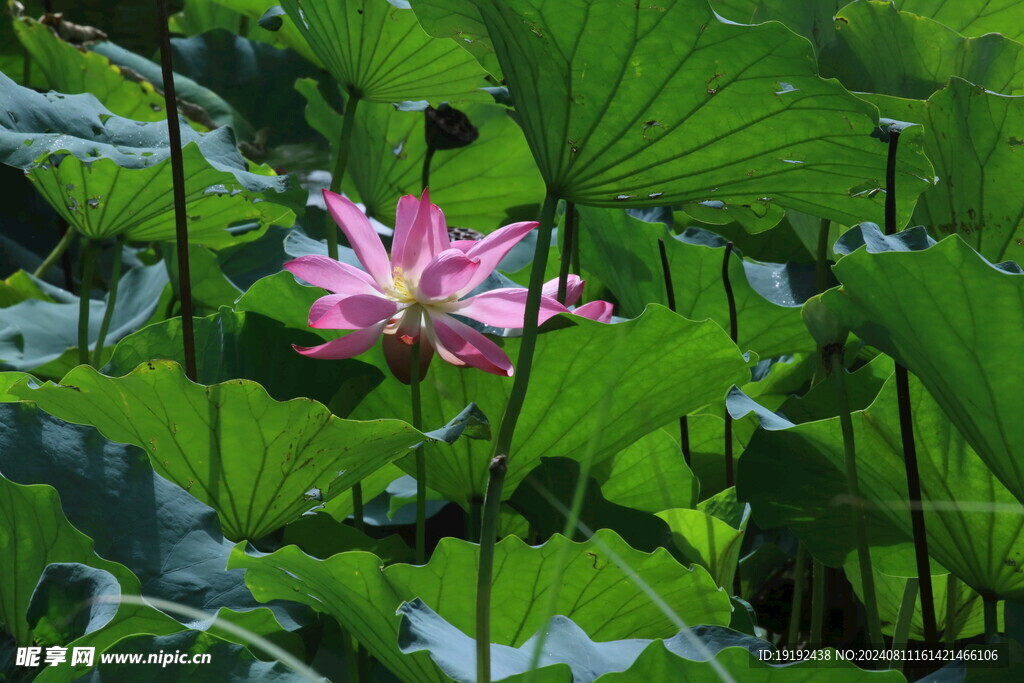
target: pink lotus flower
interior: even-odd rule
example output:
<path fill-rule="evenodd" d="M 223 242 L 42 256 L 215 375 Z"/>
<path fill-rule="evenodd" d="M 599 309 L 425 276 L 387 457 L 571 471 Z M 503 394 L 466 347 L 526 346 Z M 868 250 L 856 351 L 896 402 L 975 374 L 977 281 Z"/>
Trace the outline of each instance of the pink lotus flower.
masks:
<path fill-rule="evenodd" d="M 424 375 L 435 350 L 443 360 L 458 366 L 471 366 L 496 375 L 511 376 L 514 368 L 505 353 L 485 335 L 453 317 L 454 313 L 495 327 L 520 328 L 524 326 L 526 290 L 521 288 L 497 289 L 462 299 L 490 275 L 510 249 L 539 224 L 521 221 L 501 228 L 478 241 L 466 240 L 450 242 L 444 215 L 424 191 L 421 199 L 405 195 L 398 202 L 391 257 L 365 215 L 349 199 L 325 190 L 324 199 L 333 219 L 341 228 L 366 271 L 324 256 L 312 255 L 297 258 L 284 265 L 290 272 L 313 285 L 333 292 L 315 301 L 309 312 L 309 324 L 312 328 L 355 330 L 344 337 L 313 347 L 294 347 L 300 354 L 323 359 L 350 358 L 369 350 L 383 334 L 383 348 L 388 365 L 397 378 L 406 383 L 410 381 L 411 346 L 420 341 L 420 377 Z M 541 302 L 539 323 L 568 309 L 545 295 Z"/>
<path fill-rule="evenodd" d="M 611 323 L 613 305 L 609 302 L 602 300 L 596 300 L 570 310 L 568 311 L 574 315 L 605 323 Z M 566 298 L 565 302 L 566 306 L 572 306 L 581 298 L 585 282 L 578 275 L 569 274 L 567 279 Z M 544 284 L 542 291 L 543 296 L 557 301 L 558 283 L 558 277 Z"/>

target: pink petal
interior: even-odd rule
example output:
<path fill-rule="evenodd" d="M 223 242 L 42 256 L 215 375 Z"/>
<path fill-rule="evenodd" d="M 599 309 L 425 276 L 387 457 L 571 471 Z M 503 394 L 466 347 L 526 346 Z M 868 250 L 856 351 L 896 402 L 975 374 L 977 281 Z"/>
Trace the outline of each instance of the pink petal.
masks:
<path fill-rule="evenodd" d="M 369 294 L 381 291 L 373 279 L 365 272 L 352 266 L 321 255 L 306 255 L 285 263 L 284 268 L 303 280 L 317 287 L 342 295 Z"/>
<path fill-rule="evenodd" d="M 416 207 L 416 212 L 412 215 L 412 205 L 409 200 L 415 201 L 414 197 L 403 197 L 396 212 L 396 227 L 392 250 L 392 261 L 394 265 L 402 268 L 403 276 L 414 281 L 418 279 L 424 267 L 441 252 L 449 248 L 449 241 L 445 219 L 441 210 L 429 202 L 429 191 L 425 190 Z"/>
<path fill-rule="evenodd" d="M 310 327 L 321 329 L 359 329 L 372 326 L 381 321 L 385 321 L 395 315 L 400 308 L 398 303 L 376 294 L 360 294 L 355 296 L 329 295 L 317 300 L 310 309 L 309 320 Z"/>
<path fill-rule="evenodd" d="M 459 294 L 464 294 L 470 291 L 486 279 L 494 270 L 505 255 L 531 230 L 537 227 L 538 223 L 533 221 L 516 223 L 503 227 L 488 235 L 483 240 L 473 241 L 473 245 L 466 251 L 467 257 L 480 259 L 480 267 L 468 283 L 460 290 Z"/>
<path fill-rule="evenodd" d="M 595 300 L 574 309 L 572 313 L 578 316 L 594 320 L 603 323 L 610 323 L 612 318 L 613 305 L 609 302 L 601 300 Z"/>
<path fill-rule="evenodd" d="M 468 252 L 471 248 L 479 243 L 479 240 L 472 240 L 468 239 L 466 240 L 457 240 L 450 243 L 450 248 L 457 249 L 464 252 Z"/>
<path fill-rule="evenodd" d="M 348 199 L 328 190 L 323 190 L 325 202 L 332 217 L 344 233 L 358 258 L 382 291 L 388 289 L 392 285 L 391 263 L 380 238 L 364 213 Z"/>
<path fill-rule="evenodd" d="M 416 341 L 420 341 L 419 352 L 419 373 L 421 381 L 425 376 L 433 355 L 433 344 L 429 336 L 421 327 L 422 309 L 415 305 L 404 313 L 393 333 L 385 333 L 383 339 L 383 351 L 389 368 L 398 380 L 409 385 L 411 378 L 411 370 L 412 346 Z"/>
<path fill-rule="evenodd" d="M 376 325 L 352 332 L 345 336 L 314 347 L 301 347 L 296 345 L 292 347 L 299 353 L 309 357 L 321 359 L 343 359 L 353 357 L 365 352 L 373 346 L 384 327 L 385 322 L 381 322 Z"/>
<path fill-rule="evenodd" d="M 564 304 L 570 306 L 576 303 L 582 294 L 585 283 L 577 274 L 569 274 L 567 278 L 566 297 Z M 551 298 L 557 300 L 559 277 L 549 281 L 543 285 L 542 294 Z"/>
<path fill-rule="evenodd" d="M 467 284 L 480 266 L 479 260 L 471 258 L 458 249 L 446 249 L 430 262 L 423 270 L 418 283 L 418 294 L 428 300 L 440 301 L 454 294 Z"/>
<path fill-rule="evenodd" d="M 524 328 L 525 308 L 528 290 L 521 288 L 504 288 L 488 291 L 455 303 L 451 306 L 450 311 L 492 326 L 506 328 Z M 568 312 L 567 308 L 558 303 L 555 299 L 542 295 L 540 307 L 539 325 L 558 313 Z"/>
<path fill-rule="evenodd" d="M 513 374 L 512 364 L 500 347 L 476 330 L 445 314 L 435 314 L 430 315 L 439 354 L 445 359 L 449 354 L 465 364 L 496 375 L 509 376 Z M 442 354 L 442 349 L 447 352 Z"/>

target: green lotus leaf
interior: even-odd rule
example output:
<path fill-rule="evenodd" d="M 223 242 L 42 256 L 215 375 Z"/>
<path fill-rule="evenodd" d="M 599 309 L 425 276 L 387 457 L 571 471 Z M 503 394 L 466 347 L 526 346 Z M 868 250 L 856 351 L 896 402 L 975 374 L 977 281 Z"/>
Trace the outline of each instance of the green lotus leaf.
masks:
<path fill-rule="evenodd" d="M 709 318 L 728 330 L 729 325 L 728 301 L 722 280 L 725 240 L 704 231 L 675 236 L 667 232 L 663 225 L 643 222 L 623 212 L 580 207 L 581 263 L 614 293 L 620 304 L 620 315 L 637 316 L 648 303 L 666 304 L 667 300 L 658 244 L 659 238 L 664 240 L 671 270 L 677 313 L 694 321 Z M 799 306 L 803 297 L 813 293 L 813 272 L 783 264 L 763 264 L 733 256 L 730 266 L 730 279 L 736 303 L 740 349 L 754 351 L 763 357 L 814 350 L 814 343 L 802 322 Z M 766 298 L 765 294 L 776 296 L 775 302 Z"/>
<path fill-rule="evenodd" d="M 1024 561 L 1024 521 L 1017 500 L 988 469 L 921 384 L 912 379 L 911 399 L 930 557 L 979 593 L 1010 599 L 1024 593 L 1024 575 L 1017 570 Z M 854 554 L 854 537 L 844 473 L 843 444 L 838 417 L 772 431 L 759 430 L 740 461 L 738 480 L 739 496 L 751 503 L 755 519 L 761 527 L 792 526 L 818 560 L 834 566 L 844 565 Z M 886 574 L 916 576 L 910 543 L 911 526 L 894 378 L 889 378 L 878 398 L 867 409 L 853 413 L 859 479 L 875 567 Z M 936 564 L 933 573 L 943 573 Z M 892 306 L 891 290 L 886 297 Z"/>
<path fill-rule="evenodd" d="M 665 521 L 670 529 L 672 542 L 685 560 L 705 567 L 713 576 L 717 584 L 727 591 L 732 592 L 734 578 L 740 555 L 741 545 L 750 512 L 750 505 L 739 505 L 736 500 L 735 489 L 731 488 L 701 503 L 698 509 L 670 509 L 659 512 L 655 515 Z M 736 508 L 740 515 L 732 515 L 733 519 L 723 519 L 719 516 L 723 508 Z"/>
<path fill-rule="evenodd" d="M 242 379 L 209 386 L 197 385 L 186 379 L 178 364 L 168 361 L 151 361 L 121 379 L 104 376 L 86 365 L 72 371 L 58 384 L 47 383 L 37 388 L 26 386 L 11 391 L 69 422 L 92 425 L 110 439 L 145 448 L 155 470 L 218 511 L 226 537 L 259 539 L 313 507 L 316 500 L 337 495 L 377 469 L 405 453 L 424 436 L 399 420 L 354 421 L 335 418 L 325 406 L 308 399 L 295 399 L 281 403 L 273 400 L 259 384 Z"/>
<path fill-rule="evenodd" d="M 694 323 L 658 306 L 650 306 L 642 317 L 612 326 L 577 318 L 568 327 L 539 335 L 531 383 L 514 438 L 504 490 L 508 496 L 542 457 L 565 457 L 579 460 L 588 455 L 598 464 L 679 416 L 722 398 L 729 385 L 746 381 L 746 363 L 720 327 L 712 322 Z M 421 389 L 424 424 L 440 424 L 474 400 L 487 415 L 500 415 L 513 381 L 436 362 Z M 434 447 L 429 466 L 429 486 L 468 509 L 468 502 L 483 495 L 493 443 L 463 439 L 449 447 Z M 366 419 L 382 416 L 409 417 L 408 388 L 388 375 L 356 408 L 352 416 Z M 503 349 L 513 360 L 518 354 L 519 338 L 504 338 Z"/>
<path fill-rule="evenodd" d="M 541 546 L 532 547 L 516 537 L 508 537 L 496 544 L 491 634 L 494 642 L 519 647 L 545 622 L 549 592 L 559 578 L 555 613 L 570 618 L 594 640 L 671 637 L 676 631 L 672 619 L 648 598 L 639 585 L 611 559 L 613 555 L 649 586 L 656 586 L 661 599 L 687 624 L 726 624 L 731 610 L 726 592 L 719 591 L 703 567 L 684 568 L 663 549 L 649 554 L 633 550 L 612 531 L 599 530 L 591 540 L 574 544 L 558 534 Z M 291 545 L 266 556 L 252 557 L 237 546 L 229 567 L 246 569 L 246 582 L 261 600 L 280 598 L 298 601 L 331 615 L 401 680 L 447 681 L 425 651 L 403 656 L 397 646 L 401 617 L 394 612 L 403 603 L 418 597 L 462 632 L 473 632 L 475 604 L 472 586 L 475 579 L 479 546 L 449 537 L 440 542 L 426 566 L 396 565 L 382 568 L 380 559 L 370 553 L 348 552 L 318 561 Z M 555 572 L 561 557 L 567 562 L 560 577 Z"/>
<path fill-rule="evenodd" d="M 939 182 L 921 196 L 913 218 L 913 223 L 927 226 L 936 238 L 955 233 L 985 257 L 994 262 L 1009 260 L 1024 262 L 1024 198 L 1014 188 L 1020 165 L 1020 151 L 1024 142 L 1024 96 L 1009 97 L 996 94 L 954 77 L 945 89 L 936 93 L 925 103 L 898 101 L 912 118 L 925 126 L 925 151 L 934 163 Z M 897 107 L 890 116 L 902 116 L 903 112 Z"/>
<path fill-rule="evenodd" d="M 29 18 L 17 18 L 13 23 L 17 37 L 32 60 L 33 67 L 41 70 L 53 90 L 64 93 L 91 93 L 112 112 L 123 117 L 140 121 L 163 121 L 166 117 L 163 94 L 157 92 L 150 81 L 129 79 L 123 72 L 102 55 L 79 48 L 61 39 L 50 27 Z"/>
<path fill-rule="evenodd" d="M 449 225 L 467 227 L 486 233 L 512 222 L 535 219 L 544 187 L 522 132 L 503 106 L 471 103 L 459 106 L 478 129 L 481 137 L 465 147 L 435 152 L 432 159 L 430 176 L 431 200 L 442 207 Z M 426 150 L 423 113 L 398 111 L 389 107 L 365 107 L 357 110 L 344 188 L 365 205 L 369 215 L 390 226 L 394 226 L 397 201 L 404 194 L 420 195 L 422 166 Z M 307 100 L 306 116 L 309 123 L 329 141 L 338 140 L 341 133 L 341 116 L 327 105 L 312 79 L 300 79 L 295 87 Z"/>
<path fill-rule="evenodd" d="M 927 99 L 936 91 L 944 87 L 951 76 L 957 76 L 996 92 L 1008 95 L 1024 93 L 1024 46 L 997 33 L 990 33 L 978 38 L 965 38 L 955 31 L 936 21 L 907 12 L 899 12 L 891 2 L 868 1 L 851 3 L 836 15 L 835 37 L 821 52 L 818 59 L 822 75 L 838 78 L 846 87 L 854 91 L 878 93 L 913 99 Z"/>
<path fill-rule="evenodd" d="M 59 378 L 77 364 L 79 297 L 55 286 L 47 285 L 48 297 L 58 301 L 29 298 L 6 308 L 0 308 L 0 367 L 30 370 L 42 377 Z M 107 348 L 129 333 L 143 327 L 153 316 L 167 281 L 166 269 L 161 265 L 134 267 L 123 275 L 119 295 L 106 339 Z M 107 306 L 107 301 L 90 300 L 88 339 L 92 349 L 95 345 Z"/>
<path fill-rule="evenodd" d="M 1024 326 L 1024 277 L 1016 267 L 1005 270 L 994 267 L 954 235 L 923 251 L 871 254 L 864 248 L 844 258 L 833 270 L 844 286 L 827 294 L 822 300 L 861 338 L 892 356 L 917 376 L 991 471 L 1018 500 L 1024 501 L 1024 423 L 1017 418 L 1024 410 L 1024 396 L 1019 389 L 1024 380 L 1024 365 L 1017 350 Z"/>
<path fill-rule="evenodd" d="M 83 235 L 91 239 L 103 239 L 122 234 L 131 241 L 173 241 L 175 237 L 175 220 L 171 162 L 169 158 L 147 168 L 137 169 L 123 168 L 110 159 L 83 161 L 71 155 L 59 159 L 51 155 L 27 171 L 27 176 L 60 216 Z M 231 173 L 220 171 L 209 165 L 197 145 L 193 142 L 183 149 L 189 236 L 194 242 L 216 248 L 257 238 L 271 224 L 291 225 L 295 216 L 289 208 L 265 201 L 260 195 L 245 191 Z M 237 223 L 244 224 L 245 231 L 233 231 L 226 228 Z"/>
<path fill-rule="evenodd" d="M 609 0 L 587 0 L 557 6 L 537 0 L 482 0 L 475 4 L 479 19 L 466 21 L 467 40 L 481 39 L 473 32 L 484 25 L 501 66 L 524 131 L 547 186 L 561 198 L 588 205 L 613 206 L 624 204 L 659 206 L 689 202 L 715 201 L 767 211 L 776 204 L 851 224 L 867 219 L 881 220 L 886 145 L 871 137 L 877 123 L 877 111 L 851 95 L 837 83 L 818 78 L 810 45 L 776 22 L 752 27 L 719 20 L 704 0 L 672 0 L 648 6 Z M 908 220 L 915 193 L 924 189 L 932 175 L 925 159 L 907 157 L 898 177 L 907 192 L 900 197 L 899 222 Z M 472 1 L 453 3 L 451 12 L 473 16 Z"/>
<path fill-rule="evenodd" d="M 943 2 L 936 3 L 931 0 L 894 0 L 897 9 L 918 14 L 933 19 L 966 36 L 977 37 L 990 33 L 1000 33 L 1014 40 L 1020 40 L 1024 35 L 1024 21 L 1014 0 L 961 0 L 955 3 Z"/>
<path fill-rule="evenodd" d="M 60 494 L 60 506 L 73 526 L 91 538 L 98 556 L 127 567 L 139 580 L 118 574 L 121 594 L 138 593 L 137 583 L 143 584 L 145 595 L 204 611 L 280 641 L 304 622 L 304 608 L 283 602 L 261 608 L 245 588 L 241 574 L 224 570 L 226 559 L 234 544 L 223 538 L 215 512 L 173 483 L 154 473 L 141 449 L 106 441 L 94 428 L 59 421 L 28 402 L 0 406 L 0 474 L 19 485 L 50 485 Z M 170 632 L 184 628 L 175 622 L 170 630 L 152 630 L 171 620 L 154 610 L 123 604 L 118 619 L 103 629 L 79 638 L 78 646 L 105 646 L 129 634 Z M 75 669 L 60 666 L 56 671 L 71 677 Z M 202 627 L 192 618 L 182 619 L 193 628 Z M 235 637 L 219 629 L 220 634 Z"/>
<path fill-rule="evenodd" d="M 756 24 L 774 20 L 782 23 L 795 32 L 809 39 L 817 52 L 832 39 L 834 32 L 834 17 L 850 0 L 710 0 L 711 8 L 728 19 L 746 24 Z"/>
<path fill-rule="evenodd" d="M 348 400 L 358 401 L 357 385 L 365 384 L 364 394 L 382 376 L 376 368 L 355 359 L 328 363 L 300 355 L 292 349 L 291 344 L 314 345 L 321 342 L 312 333 L 298 334 L 281 323 L 256 313 L 238 313 L 223 309 L 214 315 L 194 319 L 194 336 L 197 352 L 197 382 L 209 385 L 236 379 L 258 381 L 275 400 L 282 401 L 298 397 L 307 397 L 328 405 L 339 391 Z M 112 376 L 124 376 L 151 358 L 162 358 L 184 363 L 181 317 L 147 326 L 119 341 L 103 373 Z M 335 414 L 347 414 L 338 409 Z"/>
<path fill-rule="evenodd" d="M 435 102 L 469 96 L 484 99 L 488 96 L 478 90 L 483 73 L 473 57 L 449 41 L 435 39 L 425 33 L 411 10 L 400 8 L 386 0 L 284 0 L 281 4 L 319 62 L 330 72 L 343 91 L 369 101 L 388 103 L 410 100 L 427 100 Z"/>
<path fill-rule="evenodd" d="M 958 582 L 954 599 L 954 617 L 952 624 L 957 639 L 970 638 L 983 633 L 983 601 L 979 593 Z M 886 635 L 893 635 L 908 578 L 891 576 L 875 570 L 875 587 L 883 631 Z M 949 575 L 932 576 L 935 612 L 939 632 L 945 634 L 946 627 Z M 914 640 L 924 640 L 920 593 L 918 592 L 910 627 L 910 638 Z M 863 601 L 859 568 L 856 559 L 852 558 L 842 567 L 858 597 Z"/>
<path fill-rule="evenodd" d="M 610 502 L 642 511 L 653 513 L 673 508 L 691 508 L 697 501 L 700 483 L 681 456 L 680 446 L 677 440 L 664 429 L 659 429 L 642 437 L 610 458 L 596 465 L 591 471 L 591 475 L 599 482 L 602 493 Z"/>
<path fill-rule="evenodd" d="M 141 589 L 137 578 L 124 566 L 101 558 L 95 554 L 92 540 L 72 526 L 62 511 L 57 491 L 46 485 L 20 485 L 0 476 L 0 547 L 7 549 L 0 559 L 5 579 L 0 587 L 0 619 L 19 645 L 29 645 L 35 638 L 49 633 L 49 624 L 45 620 L 38 635 L 27 621 L 27 611 L 35 589 L 47 566 L 53 563 L 79 563 L 104 571 L 119 583 L 122 591 L 138 595 Z M 125 635 L 123 628 L 126 622 L 141 628 L 140 617 L 153 632 L 167 633 L 181 628 L 175 621 L 149 608 L 126 605 L 116 610 L 117 614 L 105 616 L 115 620 L 111 626 Z"/>

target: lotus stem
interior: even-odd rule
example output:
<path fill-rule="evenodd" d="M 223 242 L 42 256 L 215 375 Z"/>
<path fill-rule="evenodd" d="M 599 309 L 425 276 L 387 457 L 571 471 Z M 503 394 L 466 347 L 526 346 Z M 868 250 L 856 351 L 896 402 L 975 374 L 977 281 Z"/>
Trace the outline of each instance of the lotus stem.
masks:
<path fill-rule="evenodd" d="M 943 638 L 944 644 L 948 647 L 953 647 L 955 642 L 958 631 L 957 618 L 957 608 L 959 596 L 959 583 L 954 573 L 947 574 L 946 600 L 945 623 L 943 634 Z"/>
<path fill-rule="evenodd" d="M 844 448 L 844 457 L 848 492 L 851 499 L 851 512 L 855 533 L 859 569 L 861 576 L 861 586 L 867 617 L 867 629 L 871 644 L 877 646 L 884 644 L 867 532 L 866 522 L 861 502 L 857 470 L 855 437 L 845 382 L 846 371 L 842 363 L 842 346 L 826 348 L 831 361 L 831 373 L 835 383 Z"/>
<path fill-rule="evenodd" d="M 826 609 L 825 578 L 825 565 L 814 558 L 812 565 L 812 582 L 810 644 L 813 649 L 823 646 L 823 628 Z"/>
<path fill-rule="evenodd" d="M 180 128 L 177 111 L 175 86 L 168 23 L 168 14 L 166 0 L 156 0 L 165 108 L 167 119 L 172 176 L 176 235 L 178 275 L 180 294 L 184 359 L 186 376 L 193 382 L 197 382 L 197 370 L 193 323 L 185 187 Z"/>
<path fill-rule="evenodd" d="M 550 244 L 553 220 L 558 198 L 549 188 L 542 208 L 536 248 L 525 309 L 523 334 L 517 361 L 514 383 L 499 428 L 493 456 L 489 465 L 489 476 L 484 498 L 476 597 L 476 629 L 477 683 L 490 683 L 490 607 L 494 554 L 503 485 L 515 429 L 526 396 L 536 343 L 541 294 Z"/>
<path fill-rule="evenodd" d="M 828 287 L 828 243 L 831 221 L 827 219 L 821 219 L 818 238 L 816 260 L 816 280 L 817 290 L 819 294 L 825 291 Z M 825 349 L 819 344 L 816 349 L 817 355 L 814 377 L 812 379 L 812 386 L 817 384 L 828 375 L 828 361 L 825 356 Z"/>
<path fill-rule="evenodd" d="M 665 286 L 668 308 L 673 312 L 677 312 L 675 296 L 670 267 L 664 238 L 659 238 L 658 242 L 663 278 Z M 681 415 L 679 419 L 680 443 L 682 453 L 684 460 L 689 467 L 691 463 L 691 452 L 689 440 L 688 419 L 687 415 Z"/>
<path fill-rule="evenodd" d="M 85 365 L 90 364 L 89 341 L 89 321 L 92 283 L 96 266 L 97 246 L 93 240 L 87 240 L 81 254 L 83 268 L 79 296 L 78 343 L 79 363 Z"/>
<path fill-rule="evenodd" d="M 986 643 L 993 644 L 999 642 L 997 609 L 998 603 L 997 596 L 990 594 L 984 594 L 983 599 L 984 631 Z"/>
<path fill-rule="evenodd" d="M 914 578 L 908 578 L 905 587 L 898 613 L 892 643 L 892 650 L 901 650 L 905 648 L 909 640 L 909 635 L 918 595 L 918 580 Z M 895 658 L 889 668 L 895 670 L 902 670 L 902 662 L 901 658 Z"/>
<path fill-rule="evenodd" d="M 356 110 L 360 99 L 358 95 L 350 91 L 346 94 L 343 109 L 343 118 L 341 134 L 338 144 L 338 151 L 334 171 L 331 177 L 330 191 L 340 194 L 343 180 L 347 167 Z M 326 217 L 326 232 L 328 256 L 333 259 L 338 260 L 338 228 L 328 210 Z"/>
<path fill-rule="evenodd" d="M 805 544 L 801 541 L 798 545 L 794 568 L 794 583 L 790 617 L 788 629 L 788 646 L 795 649 L 799 644 L 799 636 L 803 602 L 803 598 L 806 576 L 806 561 L 807 553 Z"/>
<path fill-rule="evenodd" d="M 559 277 L 558 282 L 557 299 L 561 304 L 566 305 L 568 276 L 570 273 L 576 238 L 578 215 L 573 202 L 566 202 L 566 207 Z"/>
<path fill-rule="evenodd" d="M 429 145 L 424 156 L 421 175 L 421 191 L 428 189 L 430 180 L 431 167 L 432 161 L 435 151 L 436 150 Z"/>
<path fill-rule="evenodd" d="M 93 354 L 93 365 L 98 368 L 101 364 L 103 348 L 115 308 L 120 278 L 122 256 L 125 240 L 123 233 L 116 238 L 107 303 Z"/>
<path fill-rule="evenodd" d="M 922 495 L 914 434 L 908 370 L 901 364 L 896 362 L 895 371 L 900 427 L 903 449 L 917 570 L 921 600 L 924 637 L 928 644 L 938 643 L 938 635 L 934 602 L 934 594 L 931 579 L 924 511 L 921 505 Z M 888 236 L 896 233 L 896 161 L 900 133 L 896 130 L 889 130 L 886 178 L 885 221 L 885 231 Z"/>
<path fill-rule="evenodd" d="M 74 240 L 77 232 L 65 223 L 64 226 L 66 230 L 54 248 L 32 274 L 37 278 L 43 278 L 49 270 L 61 257 L 67 250 Z"/>
<path fill-rule="evenodd" d="M 351 490 L 353 509 L 353 520 L 355 528 L 360 531 L 365 531 L 363 504 L 363 498 L 361 482 L 357 482 L 353 486 Z"/>
<path fill-rule="evenodd" d="M 726 294 L 729 314 L 729 327 L 730 339 L 736 344 L 738 339 L 738 324 L 737 313 L 734 295 L 730 280 L 729 271 L 730 260 L 734 245 L 730 240 L 726 245 L 724 252 L 722 270 L 722 279 Z M 726 488 L 734 486 L 734 463 L 732 437 L 732 418 L 726 406 L 724 410 L 724 440 L 725 462 L 725 484 Z"/>
<path fill-rule="evenodd" d="M 426 556 L 426 466 L 424 450 L 426 444 L 422 444 L 415 450 L 416 480 L 416 558 L 418 564 L 424 564 Z M 421 399 L 420 384 L 420 343 L 418 339 L 411 345 L 410 376 L 410 395 L 413 427 L 418 430 L 422 429 Z"/>

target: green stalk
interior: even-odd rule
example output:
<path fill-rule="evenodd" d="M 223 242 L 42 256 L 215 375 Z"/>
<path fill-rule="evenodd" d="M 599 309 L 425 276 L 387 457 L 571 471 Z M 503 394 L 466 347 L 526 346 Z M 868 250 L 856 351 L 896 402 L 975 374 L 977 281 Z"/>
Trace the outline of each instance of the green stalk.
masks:
<path fill-rule="evenodd" d="M 48 271 L 66 251 L 73 241 L 78 232 L 70 226 L 66 224 L 66 231 L 54 248 L 44 260 L 36 269 L 33 274 L 36 278 L 42 278 Z"/>
<path fill-rule="evenodd" d="M 828 240 L 831 222 L 828 218 L 820 220 L 816 259 L 816 277 L 817 293 L 822 293 L 827 289 L 828 281 Z M 826 377 L 828 368 L 824 348 L 818 344 L 816 356 L 815 372 L 812 378 L 812 386 L 816 385 Z"/>
<path fill-rule="evenodd" d="M 426 444 L 422 444 L 415 450 L 416 478 L 417 485 L 416 496 L 416 558 L 418 564 L 424 564 L 426 556 L 426 467 L 424 449 Z M 413 427 L 420 431 L 422 426 L 419 357 L 420 351 L 420 343 L 418 339 L 411 345 L 410 376 L 410 392 Z"/>
<path fill-rule="evenodd" d="M 573 250 L 576 241 L 577 223 L 577 215 L 574 203 L 566 201 L 566 209 L 563 234 L 563 238 L 557 294 L 557 300 L 565 306 L 566 302 L 568 274 L 570 274 Z"/>
<path fill-rule="evenodd" d="M 730 259 L 735 245 L 730 241 L 725 246 L 722 268 L 722 279 L 727 299 L 729 318 L 729 327 L 730 337 L 733 343 L 738 343 L 738 321 L 736 304 L 729 274 Z M 725 465 L 725 484 L 727 488 L 734 485 L 734 462 L 732 436 L 732 417 L 727 407 L 724 410 L 724 443 Z"/>
<path fill-rule="evenodd" d="M 183 350 L 186 377 L 193 382 L 197 382 L 197 368 L 190 274 L 188 222 L 180 125 L 173 69 L 166 0 L 156 0 L 160 45 L 161 67 L 172 174 L 172 191 L 174 207 L 178 276 L 180 292 Z"/>
<path fill-rule="evenodd" d="M 801 541 L 798 546 L 794 569 L 794 587 L 788 631 L 788 646 L 795 649 L 799 644 L 799 634 L 802 611 L 803 596 L 806 576 L 806 561 L 807 553 L 805 544 Z"/>
<path fill-rule="evenodd" d="M 116 240 L 108 296 L 108 301 L 93 354 L 93 366 L 99 367 L 102 360 L 102 351 L 115 307 L 117 298 L 123 249 L 125 240 L 123 235 L 118 235 Z"/>
<path fill-rule="evenodd" d="M 78 331 L 78 343 L 79 363 L 86 365 L 90 364 L 89 342 L 88 338 L 90 309 L 90 295 L 96 266 L 97 244 L 91 240 L 87 240 L 81 253 L 83 272 L 80 285 Z"/>
<path fill-rule="evenodd" d="M 826 604 L 825 603 L 825 565 L 814 558 L 812 566 L 811 631 L 810 636 L 810 643 L 812 647 L 820 647 L 823 643 L 823 630 Z"/>
<path fill-rule="evenodd" d="M 363 498 L 361 484 L 358 482 L 352 486 L 351 492 L 353 507 L 353 520 L 355 528 L 360 531 L 364 531 L 365 527 L 363 509 Z"/>
<path fill-rule="evenodd" d="M 340 194 L 342 182 L 347 166 L 356 109 L 360 98 L 354 92 L 346 93 L 343 116 L 342 128 L 334 172 L 331 178 L 330 191 Z M 338 228 L 328 210 L 326 218 L 326 231 L 328 256 L 333 259 L 338 260 Z"/>
<path fill-rule="evenodd" d="M 493 456 L 489 465 L 489 475 L 484 499 L 476 598 L 476 629 L 477 683 L 490 683 L 490 607 L 494 554 L 503 485 L 515 429 L 525 398 L 531 372 L 538 328 L 540 302 L 555 210 L 559 198 L 549 188 L 542 208 L 535 255 L 527 297 L 523 333 L 514 382 L 499 429 Z"/>
<path fill-rule="evenodd" d="M 959 588 L 958 580 L 954 574 L 950 572 L 947 576 L 946 603 L 944 638 L 944 644 L 950 648 L 954 646 L 958 629 L 956 624 L 957 620 L 956 616 Z"/>
<path fill-rule="evenodd" d="M 664 238 L 659 238 L 658 240 L 662 271 L 666 292 L 666 299 L 668 307 L 672 312 L 677 312 L 673 282 Z M 691 452 L 688 425 L 688 415 L 681 415 L 679 419 L 679 425 L 681 449 L 684 460 L 688 467 L 691 463 Z"/>
<path fill-rule="evenodd" d="M 848 492 L 851 498 L 851 511 L 856 539 L 858 563 L 861 576 L 862 590 L 868 622 L 867 627 L 870 642 L 877 647 L 884 644 L 867 533 L 858 480 L 855 437 L 845 382 L 846 371 L 842 363 L 842 345 L 826 349 L 831 361 L 831 373 L 835 382 L 841 428 L 844 446 L 844 457 Z"/>
<path fill-rule="evenodd" d="M 919 583 L 916 578 L 908 578 L 905 587 L 897 617 L 897 621 L 894 630 L 893 640 L 891 646 L 893 650 L 903 650 L 907 645 L 918 594 Z M 896 657 L 890 665 L 890 669 L 902 670 L 902 660 Z"/>
<path fill-rule="evenodd" d="M 426 190 L 429 186 L 432 159 L 435 151 L 433 147 L 428 147 L 424 157 L 421 175 L 421 191 Z"/>
<path fill-rule="evenodd" d="M 986 594 L 982 596 L 983 598 L 984 630 L 985 642 L 989 644 L 999 643 L 997 608 L 998 600 L 994 595 Z"/>

